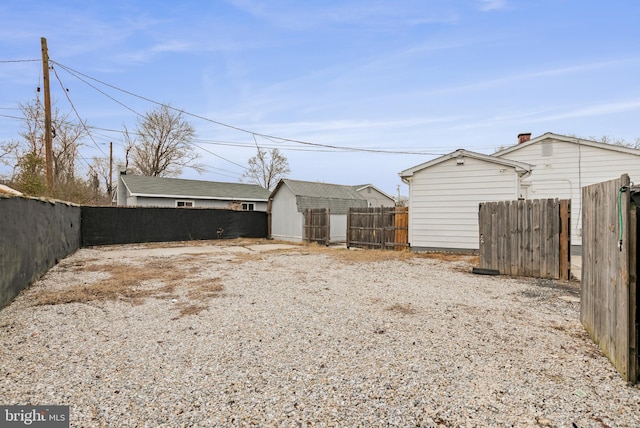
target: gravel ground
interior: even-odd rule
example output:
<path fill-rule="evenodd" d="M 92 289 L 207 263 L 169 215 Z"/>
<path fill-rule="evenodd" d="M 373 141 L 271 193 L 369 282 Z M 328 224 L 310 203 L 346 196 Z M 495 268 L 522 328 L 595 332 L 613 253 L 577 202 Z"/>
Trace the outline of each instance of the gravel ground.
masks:
<path fill-rule="evenodd" d="M 218 242 L 187 246 L 120 246 L 82 249 L 61 262 L 0 312 L 0 404 L 70 404 L 71 426 L 104 427 L 311 426 L 459 426 L 640 427 L 640 388 L 626 384 L 586 334 L 579 321 L 578 284 L 472 275 L 470 259 L 441 260 L 408 253 L 279 246 L 232 242 L 220 246 Z"/>

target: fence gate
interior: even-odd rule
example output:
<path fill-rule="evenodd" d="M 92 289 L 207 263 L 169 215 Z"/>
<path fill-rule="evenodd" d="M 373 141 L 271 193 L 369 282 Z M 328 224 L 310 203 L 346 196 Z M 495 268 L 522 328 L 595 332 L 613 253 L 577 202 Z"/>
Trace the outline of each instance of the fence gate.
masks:
<path fill-rule="evenodd" d="M 501 274 L 565 280 L 570 279 L 570 200 L 546 199 L 481 203 L 479 207 L 479 246 L 480 268 L 497 271 Z"/>
<path fill-rule="evenodd" d="M 624 379 L 630 382 L 637 382 L 640 371 L 639 348 L 639 329 L 637 281 L 638 251 L 638 229 L 637 202 L 632 201 L 631 192 L 637 200 L 637 193 L 631 189 L 629 176 L 625 174 L 619 179 L 591 185 L 582 189 L 582 205 L 583 217 L 581 301 L 580 320 L 591 337 L 609 359 Z"/>
<path fill-rule="evenodd" d="M 354 247 L 371 249 L 373 248 L 402 250 L 408 248 L 408 207 L 381 207 L 359 208 L 351 207 L 349 211 L 347 219 L 347 247 Z"/>
<path fill-rule="evenodd" d="M 330 210 L 327 208 L 318 208 L 316 209 L 307 209 L 304 214 L 304 231 L 303 238 L 305 242 L 314 242 L 328 246 L 330 242 Z"/>

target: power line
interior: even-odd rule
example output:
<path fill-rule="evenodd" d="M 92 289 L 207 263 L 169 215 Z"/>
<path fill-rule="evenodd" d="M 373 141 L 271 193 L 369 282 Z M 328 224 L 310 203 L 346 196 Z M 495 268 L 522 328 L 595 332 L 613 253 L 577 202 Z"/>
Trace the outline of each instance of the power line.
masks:
<path fill-rule="evenodd" d="M 345 151 L 364 152 L 386 154 L 425 155 L 439 155 L 442 153 L 437 153 L 417 151 L 402 151 L 375 149 L 332 145 L 316 143 L 271 135 L 253 131 L 237 126 L 228 124 L 180 109 L 171 106 L 134 93 L 85 74 L 52 60 L 51 62 L 57 65 L 80 80 L 87 83 L 77 75 L 79 75 L 113 89 L 156 105 L 165 107 L 183 114 L 221 126 L 241 132 L 269 139 L 275 144 L 277 139 L 280 142 L 287 142 L 315 147 L 327 148 L 339 151 Z"/>
<path fill-rule="evenodd" d="M 0 63 L 14 63 L 33 62 L 39 62 L 42 60 L 40 59 L 21 59 L 17 60 L 0 60 Z"/>
<path fill-rule="evenodd" d="M 69 95 L 68 89 L 64 87 L 64 86 L 54 66 L 52 69 L 60 85 L 62 90 L 66 97 L 81 125 L 93 143 L 105 156 L 107 155 L 98 144 L 97 144 L 88 128 L 87 127 L 85 122 L 81 118 L 76 108 Z"/>

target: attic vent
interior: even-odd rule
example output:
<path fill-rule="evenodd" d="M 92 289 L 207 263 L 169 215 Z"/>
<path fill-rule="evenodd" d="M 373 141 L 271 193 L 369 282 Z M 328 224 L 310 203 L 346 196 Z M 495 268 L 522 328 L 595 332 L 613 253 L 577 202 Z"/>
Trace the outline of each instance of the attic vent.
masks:
<path fill-rule="evenodd" d="M 548 157 L 553 156 L 553 143 L 551 142 L 545 142 L 541 144 L 542 157 Z"/>

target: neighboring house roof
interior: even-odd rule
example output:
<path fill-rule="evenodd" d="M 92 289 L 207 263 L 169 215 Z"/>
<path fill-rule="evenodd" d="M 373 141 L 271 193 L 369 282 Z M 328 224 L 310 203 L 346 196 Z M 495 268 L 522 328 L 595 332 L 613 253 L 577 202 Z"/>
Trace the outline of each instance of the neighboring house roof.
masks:
<path fill-rule="evenodd" d="M 261 186 L 253 184 L 216 182 L 184 179 L 130 175 L 121 175 L 122 181 L 132 196 L 149 197 L 182 198 L 226 200 L 233 200 L 268 201 L 269 191 Z"/>
<path fill-rule="evenodd" d="M 311 208 L 329 208 L 331 213 L 336 214 L 346 214 L 349 207 L 366 207 L 368 204 L 366 199 L 361 195 L 351 186 L 340 185 L 316 182 L 310 182 L 286 179 L 282 179 L 278 184 L 271 194 L 271 198 L 277 193 L 282 186 L 286 186 L 296 197 L 298 212 L 304 212 L 304 210 Z"/>
<path fill-rule="evenodd" d="M 0 193 L 15 196 L 22 196 L 24 195 L 20 192 L 16 190 L 5 185 L 0 184 Z"/>
<path fill-rule="evenodd" d="M 507 155 L 512 152 L 541 142 L 551 140 L 583 145 L 602 149 L 609 150 L 636 155 L 640 155 L 640 150 L 618 145 L 608 144 L 581 138 L 568 136 L 547 132 L 547 133 L 520 144 L 516 144 L 493 154 L 492 156 L 501 157 Z"/>
<path fill-rule="evenodd" d="M 371 184 L 363 184 L 361 185 L 356 185 L 352 186 L 357 192 L 358 190 L 358 192 L 367 188 L 371 188 L 375 190 L 381 194 L 385 196 L 391 200 L 395 201 L 395 198 L 384 192 L 378 188 Z"/>
<path fill-rule="evenodd" d="M 454 158 L 462 159 L 466 157 L 475 159 L 508 167 L 513 168 L 520 174 L 524 174 L 530 172 L 533 166 L 522 162 L 513 161 L 490 155 L 483 154 L 462 149 L 458 149 L 458 150 L 405 170 L 399 173 L 400 176 L 404 181 L 412 176 L 417 172 Z"/>

